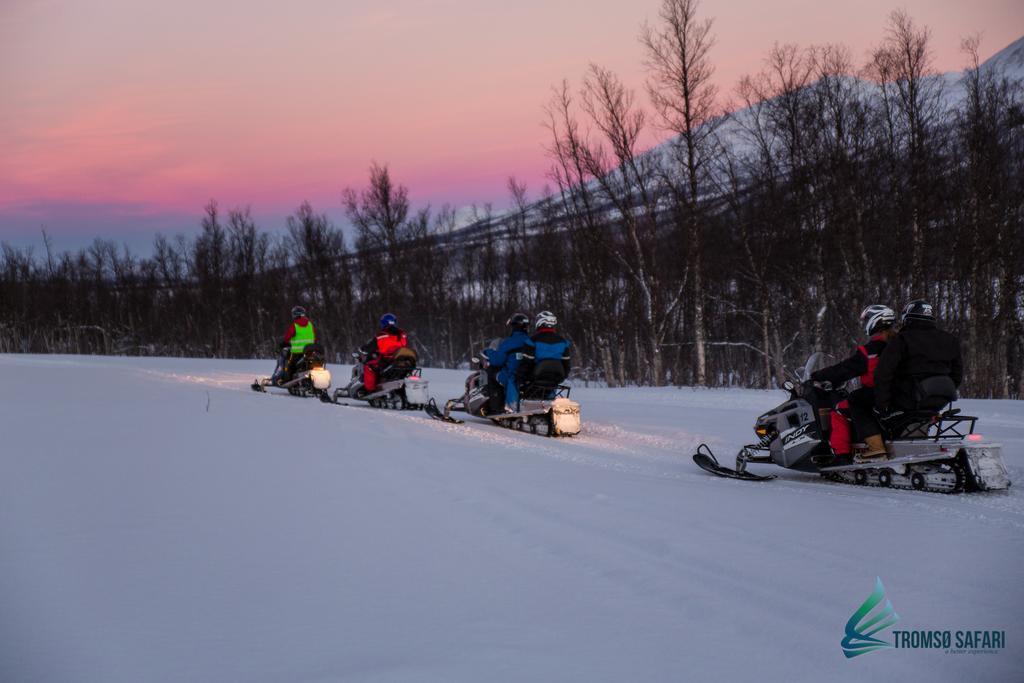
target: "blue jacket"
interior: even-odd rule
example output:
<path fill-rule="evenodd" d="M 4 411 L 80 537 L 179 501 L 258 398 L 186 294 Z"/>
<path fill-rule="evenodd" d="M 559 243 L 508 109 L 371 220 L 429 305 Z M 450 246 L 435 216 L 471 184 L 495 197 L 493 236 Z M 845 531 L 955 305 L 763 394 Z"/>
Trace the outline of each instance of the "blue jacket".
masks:
<path fill-rule="evenodd" d="M 520 360 L 518 352 L 531 340 L 525 332 L 517 330 L 501 342 L 497 349 L 485 349 L 484 352 L 492 368 L 502 369 L 507 376 L 514 376 Z"/>
<path fill-rule="evenodd" d="M 567 376 L 570 369 L 570 355 L 571 343 L 552 329 L 542 328 L 528 340 L 525 356 L 537 362 L 544 360 L 560 360 Z"/>

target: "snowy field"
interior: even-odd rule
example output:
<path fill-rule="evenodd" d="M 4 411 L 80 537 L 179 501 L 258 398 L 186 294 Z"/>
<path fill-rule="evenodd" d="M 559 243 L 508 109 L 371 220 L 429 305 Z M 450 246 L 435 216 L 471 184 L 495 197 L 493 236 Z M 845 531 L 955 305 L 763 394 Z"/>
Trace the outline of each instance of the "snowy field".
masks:
<path fill-rule="evenodd" d="M 422 416 L 254 393 L 247 387 L 255 375 L 270 373 L 272 362 L 0 355 L 0 681 L 61 683 L 413 681 L 1020 681 L 1024 675 L 1024 402 L 962 401 L 960 407 L 983 418 L 978 430 L 1001 443 L 1016 486 L 1005 492 L 959 496 L 850 487 L 774 468 L 781 478 L 764 484 L 720 479 L 700 471 L 688 457 L 699 442 L 708 441 L 725 464 L 750 436 L 754 415 L 782 401 L 783 392 L 658 389 L 576 389 L 585 429 L 576 439 L 558 440 L 510 432 L 478 420 L 451 426 Z M 904 629 L 1005 629 L 1008 647 L 996 654 L 948 654 L 941 650 L 887 649 L 846 660 L 840 647 L 846 621 L 871 591 L 880 576 Z M 432 394 L 440 400 L 460 393 L 464 372 L 427 370 Z M 336 385 L 349 370 L 334 366 Z"/>

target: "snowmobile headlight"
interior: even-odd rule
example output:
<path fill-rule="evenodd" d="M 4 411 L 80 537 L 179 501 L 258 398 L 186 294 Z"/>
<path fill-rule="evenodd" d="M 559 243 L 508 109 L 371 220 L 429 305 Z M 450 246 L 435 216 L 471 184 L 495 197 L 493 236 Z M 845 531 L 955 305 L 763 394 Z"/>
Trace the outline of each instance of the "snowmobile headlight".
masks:
<path fill-rule="evenodd" d="M 767 435 L 768 431 L 767 427 L 761 426 L 755 426 L 755 433 L 759 436 L 763 437 Z"/>
<path fill-rule="evenodd" d="M 324 390 L 329 389 L 331 382 L 331 376 L 329 371 L 323 367 L 319 367 L 317 368 L 313 368 L 309 371 L 309 375 L 315 389 Z"/>

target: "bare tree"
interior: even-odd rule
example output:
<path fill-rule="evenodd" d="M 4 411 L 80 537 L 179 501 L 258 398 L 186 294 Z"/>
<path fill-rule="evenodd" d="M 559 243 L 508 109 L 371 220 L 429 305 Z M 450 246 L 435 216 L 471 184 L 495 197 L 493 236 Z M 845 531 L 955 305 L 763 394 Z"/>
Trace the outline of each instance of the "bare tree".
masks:
<path fill-rule="evenodd" d="M 691 303 L 693 310 L 693 329 L 697 384 L 705 385 L 707 381 L 704 310 L 702 190 L 706 192 L 710 166 L 721 150 L 714 135 L 722 118 L 715 117 L 717 90 L 712 81 L 714 69 L 708 56 L 714 42 L 711 32 L 713 19 L 698 19 L 699 0 L 663 0 L 659 14 L 662 23 L 655 27 L 644 25 L 640 40 L 646 49 L 649 78 L 647 89 L 662 128 L 677 135 L 669 146 L 680 171 L 680 182 L 669 182 L 687 227 Z"/>
<path fill-rule="evenodd" d="M 400 287 L 396 286 L 395 279 L 402 275 L 398 268 L 400 246 L 405 237 L 404 231 L 410 210 L 407 187 L 392 182 L 388 166 L 372 163 L 369 186 L 360 193 L 351 188 L 344 189 L 342 199 L 346 214 L 357 230 L 356 246 L 364 260 L 364 287 L 369 291 L 379 293 L 381 302 L 385 308 L 392 308 L 400 299 Z"/>
<path fill-rule="evenodd" d="M 410 206 L 407 187 L 393 183 L 387 166 L 375 163 L 371 165 L 369 186 L 360 193 L 351 188 L 346 188 L 343 193 L 343 205 L 348 217 L 356 227 L 360 247 L 372 249 L 376 248 L 392 253 L 402 237 L 401 231 L 409 214 Z"/>
<path fill-rule="evenodd" d="M 610 70 L 592 64 L 581 92 L 582 109 L 602 135 L 601 140 L 582 147 L 582 165 L 599 189 L 601 196 L 614 211 L 612 222 L 620 228 L 619 237 L 609 248 L 634 283 L 639 301 L 639 323 L 644 332 L 642 339 L 650 382 L 657 386 L 665 381 L 660 347 L 682 297 L 683 288 L 669 288 L 658 267 L 658 232 L 659 186 L 656 180 L 656 155 L 639 153 L 638 143 L 645 124 L 645 113 L 635 105 L 635 97 Z"/>
<path fill-rule="evenodd" d="M 906 190 L 903 200 L 911 250 L 910 276 L 920 292 L 925 290 L 929 279 L 924 262 L 926 212 L 935 203 L 928 196 L 926 177 L 930 164 L 935 158 L 932 136 L 940 113 L 941 81 L 935 78 L 929 28 L 920 28 L 904 10 L 891 12 L 885 38 L 874 52 L 866 71 L 879 83 L 886 121 L 890 131 L 890 141 L 894 154 L 906 158 L 901 174 L 905 176 Z"/>
<path fill-rule="evenodd" d="M 961 161 L 954 167 L 960 178 L 954 185 L 960 195 L 958 219 L 954 224 L 959 234 L 954 259 L 960 262 L 958 270 L 961 275 L 957 282 L 968 364 L 974 371 L 968 381 L 974 387 L 988 387 L 993 397 L 1005 397 L 1012 392 L 1008 367 L 1021 337 L 1020 297 L 1024 270 L 1021 266 L 1023 224 L 1024 188 L 1015 180 L 1023 163 L 1014 151 L 1022 149 L 1021 112 L 1024 105 L 1021 84 L 1009 81 L 1004 74 L 982 67 L 978 54 L 980 40 L 977 36 L 964 39 L 962 48 L 968 60 L 963 80 L 966 96 L 955 116 L 957 155 Z"/>

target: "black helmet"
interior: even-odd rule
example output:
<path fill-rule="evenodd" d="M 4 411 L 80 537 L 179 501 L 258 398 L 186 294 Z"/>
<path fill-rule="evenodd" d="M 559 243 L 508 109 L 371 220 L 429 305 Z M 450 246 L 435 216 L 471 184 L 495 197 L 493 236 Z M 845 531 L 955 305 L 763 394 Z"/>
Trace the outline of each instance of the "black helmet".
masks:
<path fill-rule="evenodd" d="M 896 316 L 895 312 L 887 306 L 879 304 L 867 306 L 860 315 L 860 320 L 864 327 L 865 331 L 869 336 L 890 328 L 895 324 Z"/>
<path fill-rule="evenodd" d="M 507 320 L 506 325 L 509 328 L 514 331 L 527 331 L 529 327 L 530 321 L 529 317 L 523 313 L 515 313 Z"/>
<path fill-rule="evenodd" d="M 912 301 L 906 305 L 902 312 L 901 320 L 904 324 L 910 321 L 919 321 L 934 322 L 935 318 L 933 306 L 922 299 L 918 299 Z"/>
<path fill-rule="evenodd" d="M 307 314 L 305 309 L 301 306 L 294 306 L 291 311 L 291 317 L 294 319 L 301 317 L 305 317 Z"/>

